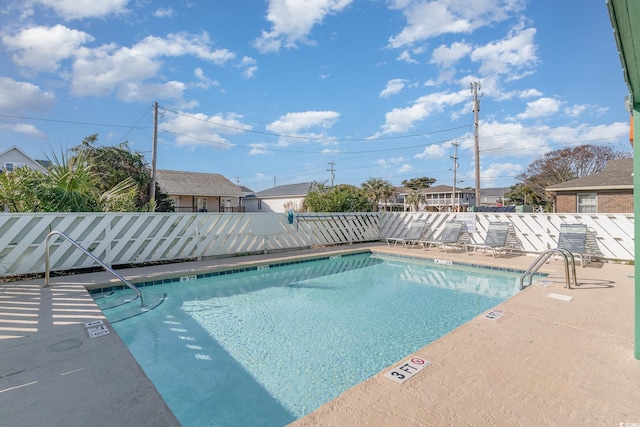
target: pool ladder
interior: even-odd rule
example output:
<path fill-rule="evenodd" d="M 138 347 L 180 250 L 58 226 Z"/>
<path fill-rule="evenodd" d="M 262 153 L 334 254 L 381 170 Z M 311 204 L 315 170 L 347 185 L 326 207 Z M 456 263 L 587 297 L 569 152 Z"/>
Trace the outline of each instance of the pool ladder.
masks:
<path fill-rule="evenodd" d="M 141 306 L 144 306 L 143 296 L 139 289 L 138 289 L 132 284 L 95 256 L 89 251 L 74 240 L 62 232 L 54 230 L 47 235 L 45 241 L 45 282 L 44 287 L 46 288 L 50 286 L 50 248 L 49 243 L 52 236 L 58 235 L 64 238 L 85 254 L 95 261 L 121 281 L 128 287 L 135 291 L 138 297 L 140 298 Z"/>
<path fill-rule="evenodd" d="M 571 279 L 573 279 L 574 286 L 578 287 L 576 272 L 574 255 L 564 249 L 557 249 L 550 249 L 543 251 L 521 276 L 520 281 L 520 290 L 523 290 L 525 286 L 524 283 L 528 275 L 529 279 L 529 286 L 531 286 L 533 276 L 544 263 L 553 255 L 561 255 L 564 261 L 566 283 L 565 288 L 571 289 Z"/>

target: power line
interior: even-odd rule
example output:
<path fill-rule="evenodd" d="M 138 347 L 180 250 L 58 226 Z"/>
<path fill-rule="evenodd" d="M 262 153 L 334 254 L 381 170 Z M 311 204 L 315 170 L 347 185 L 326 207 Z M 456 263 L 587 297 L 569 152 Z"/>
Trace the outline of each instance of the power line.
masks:
<path fill-rule="evenodd" d="M 417 134 L 398 136 L 379 137 L 359 138 L 350 138 L 346 137 L 342 138 L 328 137 L 320 137 L 296 135 L 279 134 L 277 133 L 253 130 L 237 126 L 233 126 L 197 117 L 184 113 L 162 107 L 165 111 L 220 127 L 236 130 L 248 133 L 284 138 L 321 141 L 340 141 L 344 142 L 355 141 L 367 141 L 390 140 L 412 138 L 431 135 L 470 127 L 469 125 L 465 125 L 452 128 Z"/>
<path fill-rule="evenodd" d="M 49 119 L 32 117 L 24 116 L 19 116 L 3 114 L 0 114 L 0 117 L 15 118 L 17 119 L 41 121 L 58 123 L 71 124 L 87 125 L 92 126 L 111 127 L 133 129 L 149 129 L 149 127 L 132 127 L 129 125 L 122 125 L 101 123 L 87 122 L 74 121 L 54 119 Z"/>

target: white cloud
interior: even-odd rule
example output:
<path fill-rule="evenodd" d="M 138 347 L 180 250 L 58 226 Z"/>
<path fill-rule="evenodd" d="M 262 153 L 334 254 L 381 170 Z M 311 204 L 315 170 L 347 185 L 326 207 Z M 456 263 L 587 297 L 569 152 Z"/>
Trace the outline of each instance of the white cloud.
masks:
<path fill-rule="evenodd" d="M 542 96 L 542 92 L 541 92 L 536 89 L 529 89 L 519 92 L 518 96 L 521 98 L 525 98 L 540 97 Z"/>
<path fill-rule="evenodd" d="M 439 159 L 445 157 L 447 154 L 447 150 L 451 149 L 449 143 L 445 143 L 441 144 L 435 144 L 429 145 L 424 149 L 422 153 L 415 154 L 415 158 L 420 159 Z"/>
<path fill-rule="evenodd" d="M 413 170 L 413 168 L 412 166 L 408 164 L 403 164 L 398 170 L 398 174 L 401 174 L 409 172 Z"/>
<path fill-rule="evenodd" d="M 192 114 L 177 114 L 167 113 L 167 116 L 160 126 L 158 130 L 175 135 L 176 144 L 180 147 L 185 146 L 212 146 L 218 148 L 228 148 L 234 145 L 221 135 L 235 135 L 251 129 L 251 126 L 241 123 L 242 116 L 234 113 L 229 113 L 225 116 L 221 115 L 208 116 L 202 113 Z"/>
<path fill-rule="evenodd" d="M 306 142 L 310 139 L 317 138 L 325 138 L 323 130 L 331 128 L 341 115 L 333 111 L 308 111 L 304 112 L 288 113 L 266 126 L 267 130 L 282 135 L 279 142 L 279 145 L 285 146 L 295 142 Z M 307 132 L 310 128 L 321 128 L 321 133 Z M 329 141 L 323 141 L 324 144 Z"/>
<path fill-rule="evenodd" d="M 169 7 L 165 8 L 160 8 L 156 10 L 153 14 L 154 17 L 163 18 L 169 17 L 173 17 L 175 14 L 175 10 Z"/>
<path fill-rule="evenodd" d="M 29 68 L 33 70 L 53 72 L 58 69 L 61 61 L 73 56 L 80 46 L 95 39 L 92 36 L 82 31 L 74 30 L 58 24 L 52 27 L 37 26 L 24 29 L 13 35 L 6 35 L 2 37 L 2 42 L 9 52 L 13 52 L 12 61 L 17 65 Z"/>
<path fill-rule="evenodd" d="M 210 50 L 209 46 L 210 42 L 207 35 L 170 34 L 165 38 L 149 36 L 131 47 L 117 47 L 113 44 L 101 46 L 95 49 L 81 48 L 77 54 L 77 58 L 73 64 L 72 83 L 72 94 L 80 96 L 91 95 L 106 96 L 116 92 L 122 100 L 144 100 L 139 96 L 130 96 L 134 87 L 136 93 L 148 93 L 155 89 L 160 89 L 160 95 L 171 98 L 183 95 L 176 81 L 162 84 L 150 84 L 146 82 L 158 75 L 162 66 L 161 57 L 194 56 L 221 65 L 234 58 L 235 54 L 225 49 Z M 157 96 L 146 99 L 160 99 Z"/>
<path fill-rule="evenodd" d="M 526 68 L 535 66 L 538 61 L 534 39 L 536 32 L 534 28 L 523 29 L 521 28 L 516 28 L 505 38 L 474 49 L 471 55 L 471 59 L 481 63 L 479 71 L 482 75 L 489 75 L 494 74 L 498 75 L 511 74 L 517 71 L 521 71 Z M 519 76 L 511 76 L 511 79 L 517 79 Z"/>
<path fill-rule="evenodd" d="M 283 45 L 288 48 L 294 47 L 300 43 L 309 44 L 308 36 L 314 26 L 321 23 L 327 15 L 338 13 L 350 4 L 354 0 L 269 0 L 267 19 L 273 27 L 270 31 L 262 31 L 261 36 L 254 40 L 253 44 L 261 53 L 277 52 Z"/>
<path fill-rule="evenodd" d="M 54 95 L 50 92 L 41 90 L 41 88 L 28 82 L 22 82 L 6 77 L 0 77 L 0 112 L 10 113 L 14 114 L 19 112 L 32 110 L 41 111 L 45 110 L 52 106 L 55 100 Z"/>
<path fill-rule="evenodd" d="M 511 14 L 520 10 L 524 7 L 525 2 L 520 0 L 471 1 L 464 0 L 395 0 L 389 7 L 401 10 L 407 21 L 407 26 L 398 34 L 389 39 L 389 47 L 398 48 L 420 42 L 439 35 L 451 33 L 470 33 L 476 29 L 505 19 Z"/>
<path fill-rule="evenodd" d="M 590 107 L 589 105 L 572 105 L 574 106 L 564 108 L 564 110 L 563 111 L 565 115 L 572 117 L 577 117 L 581 116 L 584 112 L 588 110 Z"/>
<path fill-rule="evenodd" d="M 1 41 L 12 54 L 12 61 L 18 65 L 37 72 L 57 72 L 62 76 L 70 80 L 71 93 L 77 96 L 108 96 L 115 93 L 119 99 L 127 101 L 147 101 L 153 99 L 180 99 L 188 85 L 182 82 L 168 80 L 161 72 L 164 66 L 163 59 L 177 57 L 190 56 L 222 66 L 235 59 L 235 53 L 223 48 L 214 49 L 207 33 L 197 35 L 184 33 L 169 34 L 165 37 L 149 36 L 130 47 L 106 44 L 93 48 L 84 45 L 94 40 L 92 35 L 60 25 L 52 27 L 32 27 L 11 35 L 5 35 Z M 242 69 L 245 77 L 250 78 L 257 70 L 256 61 L 249 57 L 243 57 L 237 66 Z M 199 87 L 212 83 L 196 73 Z"/>
<path fill-rule="evenodd" d="M 489 188 L 498 186 L 498 182 L 507 180 L 511 181 L 516 176 L 520 174 L 523 170 L 523 165 L 506 162 L 508 163 L 492 163 L 486 168 L 481 170 L 480 174 L 481 188 Z"/>
<path fill-rule="evenodd" d="M 537 152 L 541 153 L 550 150 L 550 144 L 552 141 L 548 139 L 549 128 L 543 126 L 527 127 L 520 123 L 504 123 L 492 121 L 492 122 L 480 122 L 479 139 L 480 151 L 482 156 L 488 155 L 493 157 L 512 156 L 529 156 Z M 466 150 L 474 151 L 474 142 L 473 138 L 468 138 L 462 142 L 461 147 Z"/>
<path fill-rule="evenodd" d="M 34 3 L 38 3 L 51 8 L 60 16 L 65 20 L 85 18 L 93 18 L 116 14 L 125 12 L 129 0 L 40 0 L 34 0 Z"/>
<path fill-rule="evenodd" d="M 517 118 L 522 119 L 528 119 L 541 117 L 550 115 L 555 113 L 559 111 L 561 103 L 556 99 L 544 97 L 534 101 L 527 103 L 527 107 L 525 112 L 517 115 Z"/>
<path fill-rule="evenodd" d="M 238 66 L 239 68 L 243 69 L 243 76 L 246 78 L 253 78 L 258 69 L 256 60 L 250 57 L 244 56 Z"/>
<path fill-rule="evenodd" d="M 451 46 L 447 47 L 444 44 L 433 50 L 431 62 L 443 67 L 448 68 L 454 65 L 458 61 L 469 54 L 472 50 L 471 46 L 465 43 L 458 42 L 454 42 Z"/>
<path fill-rule="evenodd" d="M 30 124 L 22 123 L 11 124 L 5 123 L 4 124 L 0 123 L 0 130 L 24 135 L 28 137 L 42 139 L 46 139 L 46 134 L 38 129 L 34 126 Z"/>
<path fill-rule="evenodd" d="M 409 50 L 404 50 L 398 55 L 397 59 L 400 61 L 408 63 L 417 64 L 418 62 L 417 60 L 413 59 Z"/>
<path fill-rule="evenodd" d="M 203 70 L 198 66 L 194 71 L 194 75 L 199 81 L 199 83 L 196 83 L 196 86 L 201 89 L 208 89 L 214 86 L 219 86 L 219 82 L 216 81 L 209 78 L 205 75 Z"/>
<path fill-rule="evenodd" d="M 394 95 L 402 91 L 406 85 L 408 81 L 403 79 L 393 79 L 388 81 L 386 87 L 380 92 L 379 96 L 383 98 L 390 97 L 388 96 Z"/>
<path fill-rule="evenodd" d="M 264 143 L 253 143 L 255 144 L 250 144 L 248 145 L 252 148 L 251 149 L 248 154 L 251 155 L 261 155 L 270 153 L 268 149 L 268 144 Z"/>
<path fill-rule="evenodd" d="M 396 108 L 385 114 L 385 124 L 382 126 L 383 130 L 378 134 L 385 134 L 405 132 L 413 128 L 414 122 L 423 120 L 434 113 L 442 111 L 444 107 L 450 106 L 469 101 L 469 90 L 464 90 L 459 92 L 449 93 L 441 92 L 428 95 L 419 98 L 414 102 L 412 106 L 404 108 Z"/>

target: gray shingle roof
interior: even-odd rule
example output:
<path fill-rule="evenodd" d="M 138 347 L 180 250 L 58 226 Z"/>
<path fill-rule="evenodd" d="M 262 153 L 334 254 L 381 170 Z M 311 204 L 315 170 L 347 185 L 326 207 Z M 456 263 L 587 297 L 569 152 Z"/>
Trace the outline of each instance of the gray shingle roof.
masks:
<path fill-rule="evenodd" d="M 260 198 L 287 197 L 301 197 L 306 196 L 313 182 L 306 182 L 304 183 L 299 183 L 295 184 L 283 185 L 278 186 L 261 191 L 255 193 L 255 197 Z"/>
<path fill-rule="evenodd" d="M 552 192 L 565 191 L 592 190 L 623 189 L 633 189 L 633 158 L 625 158 L 627 159 L 610 160 L 603 171 L 595 174 L 583 177 L 557 184 L 547 187 L 547 190 Z"/>
<path fill-rule="evenodd" d="M 223 176 L 219 174 L 162 170 L 156 170 L 156 179 L 161 189 L 169 195 L 217 196 L 234 196 L 239 197 L 244 194 L 239 187 Z"/>

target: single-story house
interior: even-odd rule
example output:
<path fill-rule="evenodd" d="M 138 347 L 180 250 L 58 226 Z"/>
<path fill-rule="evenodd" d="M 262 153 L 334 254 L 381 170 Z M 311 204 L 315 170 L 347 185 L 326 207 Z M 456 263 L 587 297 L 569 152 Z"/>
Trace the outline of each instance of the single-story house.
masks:
<path fill-rule="evenodd" d="M 46 172 L 46 167 L 49 163 L 48 161 L 36 160 L 29 156 L 16 146 L 14 145 L 8 149 L 0 152 L 0 172 L 10 172 L 17 168 L 25 166 L 37 171 Z"/>
<path fill-rule="evenodd" d="M 246 212 L 257 212 L 280 213 L 287 212 L 290 208 L 297 212 L 301 209 L 303 201 L 312 185 L 312 182 L 301 183 L 278 186 L 261 191 L 255 193 L 254 197 L 243 199 L 243 204 Z"/>
<path fill-rule="evenodd" d="M 555 212 L 560 213 L 633 213 L 633 158 L 610 160 L 603 171 L 590 175 L 547 187 L 547 191 L 556 197 Z"/>
<path fill-rule="evenodd" d="M 176 212 L 241 212 L 240 199 L 243 195 L 242 189 L 220 174 L 163 170 L 156 170 L 156 180 L 162 191 L 166 193 L 173 199 Z"/>

